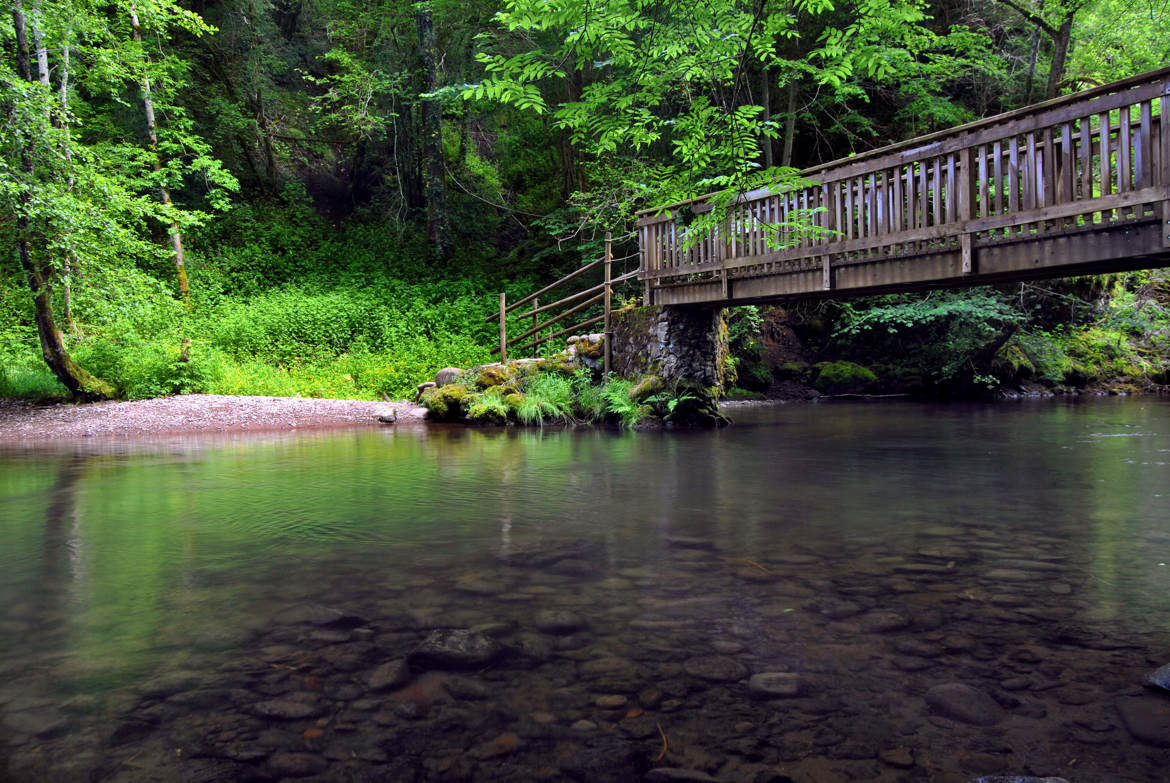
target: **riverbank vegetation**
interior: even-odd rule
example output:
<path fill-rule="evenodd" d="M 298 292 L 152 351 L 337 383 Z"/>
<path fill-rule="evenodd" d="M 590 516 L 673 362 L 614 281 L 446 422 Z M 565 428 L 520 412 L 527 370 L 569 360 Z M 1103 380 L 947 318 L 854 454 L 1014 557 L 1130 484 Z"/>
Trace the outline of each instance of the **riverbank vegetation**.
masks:
<path fill-rule="evenodd" d="M 589 4 L 572 0 L 550 6 L 530 0 L 438 0 L 396 5 L 229 0 L 211 3 L 47 1 L 11 3 L 0 25 L 0 109 L 0 380 L 0 397 L 142 398 L 190 392 L 403 399 L 443 366 L 471 367 L 491 361 L 499 290 L 515 299 L 597 256 L 605 229 L 615 231 L 619 257 L 634 251 L 628 230 L 633 211 L 664 201 L 790 179 L 801 168 L 1162 65 L 1170 52 L 1166 8 L 1138 3 L 905 0 L 862 4 L 683 2 Z M 967 394 L 1074 387 L 1135 391 L 1167 383 L 1169 288 L 1161 272 L 734 312 L 729 327 L 739 394 L 781 394 L 792 385 L 834 393 Z M 586 391 L 574 378 L 547 380 L 524 409 L 475 391 L 482 417 L 628 420 L 631 413 L 615 382 Z M 562 405 L 555 387 L 565 382 L 590 398 Z"/>

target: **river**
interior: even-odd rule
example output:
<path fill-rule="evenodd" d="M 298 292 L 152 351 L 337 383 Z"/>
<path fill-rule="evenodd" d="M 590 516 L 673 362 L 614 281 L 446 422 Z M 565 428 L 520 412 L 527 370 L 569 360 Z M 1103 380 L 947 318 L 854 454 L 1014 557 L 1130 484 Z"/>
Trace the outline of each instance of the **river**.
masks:
<path fill-rule="evenodd" d="M 291 435 L 58 443 L 0 455 L 0 781 L 463 780 L 717 780 L 814 783 L 857 780 L 962 782 L 988 775 L 1059 775 L 1075 783 L 1165 780 L 1170 764 L 1170 694 L 1144 686 L 1146 675 L 1170 661 L 1170 399 L 1092 399 L 985 404 L 810 404 L 735 408 L 735 426 L 719 431 L 657 433 L 428 427 Z"/>

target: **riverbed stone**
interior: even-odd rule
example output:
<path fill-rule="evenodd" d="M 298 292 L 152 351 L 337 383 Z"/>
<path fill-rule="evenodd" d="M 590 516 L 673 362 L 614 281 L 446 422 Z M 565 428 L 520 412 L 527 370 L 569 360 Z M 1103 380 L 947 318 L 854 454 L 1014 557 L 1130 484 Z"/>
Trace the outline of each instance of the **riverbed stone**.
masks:
<path fill-rule="evenodd" d="M 858 620 L 861 631 L 868 633 L 885 633 L 904 629 L 910 625 L 910 621 L 902 615 L 892 611 L 882 610 L 877 610 L 867 613 Z"/>
<path fill-rule="evenodd" d="M 764 672 L 753 675 L 749 680 L 748 689 L 751 694 L 763 698 L 772 698 L 789 697 L 797 695 L 800 690 L 800 678 L 798 674 L 786 672 Z"/>
<path fill-rule="evenodd" d="M 471 749 L 470 754 L 477 759 L 484 760 L 495 758 L 513 753 L 522 747 L 523 742 L 515 733 L 504 733 L 489 741 L 480 744 Z"/>
<path fill-rule="evenodd" d="M 337 609 L 313 603 L 307 603 L 286 608 L 275 614 L 273 618 L 276 623 L 283 625 L 291 625 L 306 624 L 320 627 L 333 626 L 349 626 L 354 627 L 364 623 L 363 619 L 353 614 Z"/>
<path fill-rule="evenodd" d="M 405 659 L 395 659 L 382 664 L 372 672 L 367 681 L 370 690 L 375 691 L 393 690 L 405 684 L 410 678 L 410 669 Z"/>
<path fill-rule="evenodd" d="M 718 779 L 702 771 L 690 769 L 661 767 L 652 769 L 642 778 L 649 783 L 671 783 L 677 781 L 691 781 L 701 783 L 714 781 L 718 783 Z"/>
<path fill-rule="evenodd" d="M 984 776 L 972 779 L 967 783 L 1070 783 L 1065 778 L 1053 777 L 1017 776 L 1007 775 L 994 775 L 992 776 Z"/>
<path fill-rule="evenodd" d="M 1146 684 L 1152 687 L 1170 691 L 1170 664 L 1167 664 L 1150 673 L 1146 678 Z"/>
<path fill-rule="evenodd" d="M 547 609 L 536 612 L 533 618 L 533 624 L 539 630 L 545 633 L 560 635 L 573 633 L 588 626 L 588 622 L 581 616 L 572 611 L 559 609 Z"/>
<path fill-rule="evenodd" d="M 733 682 L 745 678 L 749 672 L 746 666 L 734 659 L 726 656 L 705 656 L 689 659 L 684 664 L 684 671 L 693 677 L 713 682 Z"/>
<path fill-rule="evenodd" d="M 896 768 L 903 769 L 909 769 L 915 764 L 912 752 L 908 747 L 896 747 L 879 752 L 878 756 L 881 761 Z"/>
<path fill-rule="evenodd" d="M 963 683 L 949 683 L 932 687 L 925 696 L 927 703 L 933 711 L 943 716 L 978 726 L 991 726 L 1003 719 L 1005 713 L 998 703 L 985 693 Z"/>
<path fill-rule="evenodd" d="M 438 629 L 431 632 L 426 638 L 408 657 L 409 663 L 426 668 L 452 669 L 475 668 L 494 662 L 505 654 L 505 648 L 501 643 L 488 636 L 465 629 Z"/>
<path fill-rule="evenodd" d="M 1158 747 L 1170 747 L 1170 700 L 1159 697 L 1143 697 L 1119 700 L 1117 709 L 1123 723 L 1131 735 L 1141 743 Z"/>
<path fill-rule="evenodd" d="M 285 720 L 296 720 L 319 716 L 325 712 L 324 707 L 318 702 L 304 701 L 289 699 L 273 699 L 254 703 L 248 707 L 247 711 L 258 717 Z"/>
<path fill-rule="evenodd" d="M 270 768 L 277 776 L 288 777 L 307 777 L 325 772 L 329 764 L 322 756 L 307 753 L 281 752 L 271 756 L 268 763 Z"/>

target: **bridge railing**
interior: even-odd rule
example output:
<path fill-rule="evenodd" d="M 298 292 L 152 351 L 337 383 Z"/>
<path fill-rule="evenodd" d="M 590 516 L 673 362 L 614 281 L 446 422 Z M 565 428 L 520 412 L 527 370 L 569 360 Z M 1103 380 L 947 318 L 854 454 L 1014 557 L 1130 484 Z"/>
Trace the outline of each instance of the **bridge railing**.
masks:
<path fill-rule="evenodd" d="M 745 193 L 732 203 L 725 218 L 701 234 L 683 223 L 687 212 L 700 216 L 714 208 L 709 197 L 642 212 L 638 221 L 641 273 L 649 298 L 657 287 L 722 281 L 726 298 L 728 278 L 821 271 L 825 290 L 832 287 L 833 267 L 950 250 L 961 251 L 963 275 L 975 272 L 972 246 L 1016 242 L 1050 232 L 1072 233 L 1104 225 L 1161 217 L 1170 183 L 1170 132 L 1164 133 L 1161 119 L 1170 107 L 1170 68 L 1166 68 L 807 170 L 800 175 L 814 184 L 775 192 L 761 190 Z"/>

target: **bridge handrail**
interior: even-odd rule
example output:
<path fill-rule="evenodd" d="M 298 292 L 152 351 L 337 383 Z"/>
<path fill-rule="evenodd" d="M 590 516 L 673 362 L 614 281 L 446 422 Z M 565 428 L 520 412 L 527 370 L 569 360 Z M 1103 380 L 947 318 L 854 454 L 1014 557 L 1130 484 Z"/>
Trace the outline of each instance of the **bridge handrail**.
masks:
<path fill-rule="evenodd" d="M 1046 110 L 1072 105 L 1104 95 L 1110 95 L 1137 85 L 1170 78 L 1170 66 L 1051 99 L 957 126 L 830 161 L 801 170 L 797 175 L 803 179 L 814 179 L 817 173 L 846 164 L 851 165 L 865 163 L 877 158 L 922 146 L 937 140 L 969 133 L 978 129 L 991 127 Z M 708 202 L 719 193 L 711 192 L 693 198 L 643 209 L 636 212 L 635 217 L 656 216 L 667 210 L 674 210 L 683 206 Z M 766 191 L 757 190 L 741 194 L 740 200 Z"/>
<path fill-rule="evenodd" d="M 1041 235 L 1072 234 L 1089 226 L 1147 219 L 1170 202 L 1170 129 L 1164 134 L 1162 118 L 1170 108 L 1170 68 L 1165 68 L 803 171 L 801 185 L 776 191 L 761 189 L 740 195 L 717 224 L 697 232 L 675 221 L 679 206 L 690 205 L 693 214 L 710 212 L 713 202 L 696 199 L 639 213 L 640 270 L 650 299 L 656 286 L 722 283 L 723 299 L 728 299 L 730 278 L 820 271 L 826 290 L 832 287 L 836 269 L 846 265 L 960 250 L 962 275 L 975 273 L 974 248 Z"/>

